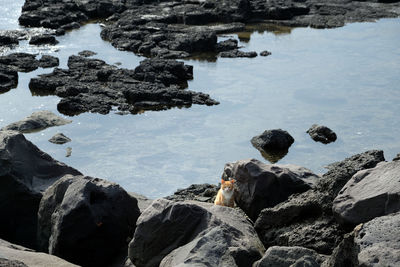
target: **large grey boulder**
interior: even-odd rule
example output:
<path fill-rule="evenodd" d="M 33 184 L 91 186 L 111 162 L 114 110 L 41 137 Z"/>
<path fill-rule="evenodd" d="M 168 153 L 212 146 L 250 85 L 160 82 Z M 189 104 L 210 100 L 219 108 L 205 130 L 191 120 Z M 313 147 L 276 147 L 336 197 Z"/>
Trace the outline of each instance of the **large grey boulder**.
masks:
<path fill-rule="evenodd" d="M 287 200 L 289 196 L 295 193 L 300 193 L 306 191 L 312 187 L 306 182 L 307 178 L 304 177 L 305 172 L 296 173 L 300 168 L 294 168 L 294 171 L 288 168 L 263 163 L 255 159 L 242 160 L 232 163 L 226 163 L 223 175 L 224 178 L 235 178 L 236 184 L 235 200 L 238 206 L 242 208 L 251 219 L 255 220 L 262 209 L 272 207 L 281 202 Z M 310 181 L 317 176 L 310 171 L 309 173 Z"/>
<path fill-rule="evenodd" d="M 333 211 L 339 221 L 343 224 L 347 224 L 354 225 L 368 221 L 376 217 L 400 211 L 400 161 L 392 161 L 394 162 L 383 163 L 371 169 L 360 171 L 353 176 L 342 189 L 334 200 L 333 205 Z"/>
<path fill-rule="evenodd" d="M 364 169 L 375 167 L 377 163 L 384 160 L 382 151 L 373 150 L 358 154 L 336 163 L 330 165 L 328 172 L 324 174 L 312 189 L 302 193 L 290 196 L 288 200 L 270 208 L 263 209 L 255 222 L 255 227 L 264 245 L 268 247 L 276 245 L 281 246 L 300 246 L 312 249 L 323 254 L 331 254 L 333 250 L 337 247 L 343 238 L 344 232 L 332 214 L 332 201 L 343 186 L 357 171 Z"/>
<path fill-rule="evenodd" d="M 79 267 L 76 265 L 68 262 L 58 257 L 39 252 L 8 242 L 4 240 L 0 239 L 0 266 L 5 267 L 41 267 L 45 266 L 60 267 Z"/>
<path fill-rule="evenodd" d="M 44 251 L 84 266 L 104 266 L 111 262 L 117 255 L 121 248 L 127 245 L 127 239 L 132 237 L 135 227 L 136 221 L 140 214 L 136 199 L 128 194 L 125 190 L 118 185 L 101 179 L 89 177 L 67 175 L 58 181 L 46 190 L 40 203 L 38 214 L 38 240 L 40 248 Z"/>
<path fill-rule="evenodd" d="M 263 255 L 264 248 L 251 224 L 240 210 L 196 201 L 175 202 L 164 199 L 158 199 L 153 202 L 151 206 L 144 211 L 138 220 L 135 235 L 129 246 L 129 257 L 134 265 L 138 267 L 145 266 L 194 266 L 250 266 Z"/>
<path fill-rule="evenodd" d="M 39 131 L 45 129 L 49 127 L 58 126 L 64 125 L 73 122 L 63 118 L 57 115 L 50 111 L 43 110 L 43 111 L 34 112 L 29 116 L 17 122 L 12 123 L 2 128 L 1 130 L 9 130 L 18 131 L 22 133 L 27 133 Z"/>
<path fill-rule="evenodd" d="M 47 154 L 40 150 L 20 133 L 13 131 L 0 131 L 0 233 L 0 237 L 14 243 L 17 243 L 32 248 L 36 246 L 37 217 L 37 213 L 42 195 L 45 190 L 58 179 L 67 174 L 79 175 L 80 172 L 62 163 L 55 160 Z"/>
<path fill-rule="evenodd" d="M 358 259 L 359 266 L 400 266 L 400 213 L 396 213 L 376 218 L 364 224 L 358 234 L 354 239 L 356 246 L 359 250 Z"/>
<path fill-rule="evenodd" d="M 319 267 L 323 261 L 327 259 L 325 256 L 319 254 L 313 250 L 301 247 L 296 247 L 275 246 L 268 248 L 263 257 L 252 266 L 255 267 L 291 267 L 295 266 L 314 267 Z"/>

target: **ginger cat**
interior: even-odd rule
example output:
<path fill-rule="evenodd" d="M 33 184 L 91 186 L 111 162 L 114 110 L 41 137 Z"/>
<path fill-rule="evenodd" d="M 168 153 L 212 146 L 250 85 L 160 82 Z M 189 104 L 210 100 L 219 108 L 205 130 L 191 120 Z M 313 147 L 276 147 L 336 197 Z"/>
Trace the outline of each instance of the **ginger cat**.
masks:
<path fill-rule="evenodd" d="M 235 180 L 233 179 L 229 181 L 225 181 L 224 179 L 221 179 L 221 187 L 218 192 L 216 198 L 214 202 L 215 205 L 218 205 L 230 207 L 234 207 L 234 184 Z"/>

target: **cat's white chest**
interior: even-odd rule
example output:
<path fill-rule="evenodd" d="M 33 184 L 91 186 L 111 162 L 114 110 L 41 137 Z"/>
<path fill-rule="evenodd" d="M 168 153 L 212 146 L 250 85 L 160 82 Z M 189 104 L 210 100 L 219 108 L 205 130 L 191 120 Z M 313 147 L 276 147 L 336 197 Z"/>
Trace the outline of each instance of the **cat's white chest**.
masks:
<path fill-rule="evenodd" d="M 224 198 L 224 204 L 228 205 L 232 197 L 234 192 L 233 190 L 227 191 L 228 190 L 224 190 L 223 189 L 222 194 Z"/>

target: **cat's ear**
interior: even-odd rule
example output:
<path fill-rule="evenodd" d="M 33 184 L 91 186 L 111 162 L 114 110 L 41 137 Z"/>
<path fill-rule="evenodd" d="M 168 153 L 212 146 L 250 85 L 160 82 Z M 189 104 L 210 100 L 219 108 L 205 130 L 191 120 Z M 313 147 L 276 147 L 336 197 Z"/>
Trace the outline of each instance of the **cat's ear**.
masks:
<path fill-rule="evenodd" d="M 221 184 L 224 184 L 225 180 L 221 178 Z"/>
<path fill-rule="evenodd" d="M 235 179 L 231 179 L 231 182 L 234 183 L 237 181 Z"/>

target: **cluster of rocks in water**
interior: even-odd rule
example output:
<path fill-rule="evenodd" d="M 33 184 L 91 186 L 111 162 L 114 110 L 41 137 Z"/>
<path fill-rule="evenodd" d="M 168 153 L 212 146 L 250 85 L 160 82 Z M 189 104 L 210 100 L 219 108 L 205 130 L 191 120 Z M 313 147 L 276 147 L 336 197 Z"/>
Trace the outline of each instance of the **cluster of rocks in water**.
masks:
<path fill-rule="evenodd" d="M 400 161 L 385 162 L 382 151 L 375 150 L 364 152 L 328 166 L 328 172 L 320 176 L 302 167 L 290 165 L 270 165 L 253 159 L 227 163 L 222 174 L 223 179 L 233 176 L 236 180 L 235 193 L 236 208 L 217 206 L 212 203 L 218 189 L 217 185 L 193 185 L 186 189 L 178 190 L 174 195 L 152 201 L 142 196 L 127 192 L 117 184 L 102 179 L 84 176 L 79 171 L 53 159 L 30 142 L 20 132 L 9 130 L 0 130 L 0 194 L 1 206 L 0 229 L 0 263 L 18 266 L 28 266 L 34 262 L 47 266 L 156 266 L 202 265 L 215 266 L 373 266 L 377 263 L 383 266 L 395 266 L 399 264 L 400 194 L 399 177 Z"/>

